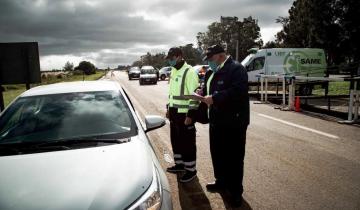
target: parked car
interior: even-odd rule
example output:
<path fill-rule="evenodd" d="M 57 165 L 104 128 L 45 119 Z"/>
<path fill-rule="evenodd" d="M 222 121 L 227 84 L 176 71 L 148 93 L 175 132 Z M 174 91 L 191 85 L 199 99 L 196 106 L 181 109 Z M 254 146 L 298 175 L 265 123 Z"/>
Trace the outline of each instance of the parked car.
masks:
<path fill-rule="evenodd" d="M 164 79 L 169 78 L 171 71 L 172 68 L 170 67 L 164 67 L 160 69 L 159 72 L 159 76 L 161 80 L 166 80 Z"/>
<path fill-rule="evenodd" d="M 140 77 L 139 80 L 139 84 L 142 85 L 147 83 L 148 84 L 157 84 L 158 77 L 157 75 L 157 71 L 154 67 L 150 66 L 143 66 L 141 69 Z"/>
<path fill-rule="evenodd" d="M 80 82 L 60 83 L 32 88 L 21 95 L 2 112 L 0 118 L 0 209 L 32 209 L 36 210 L 51 209 L 158 209 L 166 210 L 172 209 L 172 206 L 168 181 L 157 159 L 150 142 L 145 133 L 151 130 L 161 127 L 165 124 L 165 119 L 158 116 L 145 116 L 145 122 L 146 128 L 143 128 L 131 102 L 124 91 L 118 83 L 110 81 L 88 81 Z"/>
<path fill-rule="evenodd" d="M 131 67 L 128 73 L 128 77 L 130 81 L 132 79 L 135 78 L 139 78 L 140 76 L 140 68 L 136 66 L 135 67 Z"/>

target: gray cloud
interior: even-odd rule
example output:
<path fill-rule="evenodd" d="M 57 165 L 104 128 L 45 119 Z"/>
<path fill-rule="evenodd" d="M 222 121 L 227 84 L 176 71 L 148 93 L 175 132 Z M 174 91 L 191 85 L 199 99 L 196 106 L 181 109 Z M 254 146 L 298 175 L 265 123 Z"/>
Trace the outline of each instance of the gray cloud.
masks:
<path fill-rule="evenodd" d="M 260 27 L 275 26 L 275 18 L 286 15 L 292 1 L 286 0 L 275 0 L 271 1 L 261 0 L 236 0 L 216 1 L 194 0 L 176 1 L 156 0 L 152 1 L 142 0 L 132 1 L 102 0 L 66 0 L 62 1 L 48 0 L 2 0 L 0 4 L 0 42 L 12 42 L 35 41 L 39 42 L 41 56 L 54 55 L 71 55 L 87 57 L 95 53 L 94 60 L 104 65 L 113 65 L 119 63 L 130 63 L 141 54 L 151 51 L 166 51 L 166 48 L 175 45 L 180 45 L 195 41 L 195 37 L 197 32 L 206 30 L 206 26 L 212 22 L 219 20 L 220 15 L 229 16 L 236 16 L 243 18 L 251 15 L 259 20 Z M 118 52 L 112 53 L 104 53 L 102 49 L 110 49 Z"/>

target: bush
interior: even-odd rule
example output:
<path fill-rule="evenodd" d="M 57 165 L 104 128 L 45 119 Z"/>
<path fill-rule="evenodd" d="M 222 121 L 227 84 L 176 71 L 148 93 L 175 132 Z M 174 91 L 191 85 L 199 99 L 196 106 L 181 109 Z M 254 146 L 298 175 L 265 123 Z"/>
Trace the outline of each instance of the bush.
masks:
<path fill-rule="evenodd" d="M 83 72 L 87 75 L 94 74 L 96 73 L 96 68 L 91 62 L 85 61 L 81 61 L 77 67 L 76 66 L 75 70 L 80 70 L 85 71 Z"/>

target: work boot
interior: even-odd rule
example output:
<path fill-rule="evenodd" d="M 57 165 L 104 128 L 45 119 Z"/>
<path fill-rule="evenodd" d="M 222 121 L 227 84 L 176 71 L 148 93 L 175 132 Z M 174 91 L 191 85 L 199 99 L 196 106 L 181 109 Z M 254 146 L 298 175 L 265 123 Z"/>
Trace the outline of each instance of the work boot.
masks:
<path fill-rule="evenodd" d="M 219 182 L 220 181 L 214 181 L 216 182 L 208 183 L 206 186 L 207 191 L 212 192 L 217 192 L 221 191 L 225 189 L 225 185 Z"/>
<path fill-rule="evenodd" d="M 183 164 L 177 164 L 171 167 L 168 167 L 166 171 L 170 173 L 174 173 L 183 172 L 185 171 L 184 166 Z"/>
<path fill-rule="evenodd" d="M 197 173 L 196 169 L 195 171 L 190 171 L 186 170 L 185 174 L 180 178 L 180 182 L 184 183 L 189 182 L 195 178 Z"/>
<path fill-rule="evenodd" d="M 242 192 L 238 191 L 239 190 L 233 191 L 235 190 L 229 190 L 230 196 L 230 203 L 232 207 L 237 208 L 241 206 L 243 202 Z"/>
<path fill-rule="evenodd" d="M 232 207 L 237 208 L 242 206 L 243 200 L 243 199 L 241 195 L 231 195 L 230 198 L 230 203 Z"/>

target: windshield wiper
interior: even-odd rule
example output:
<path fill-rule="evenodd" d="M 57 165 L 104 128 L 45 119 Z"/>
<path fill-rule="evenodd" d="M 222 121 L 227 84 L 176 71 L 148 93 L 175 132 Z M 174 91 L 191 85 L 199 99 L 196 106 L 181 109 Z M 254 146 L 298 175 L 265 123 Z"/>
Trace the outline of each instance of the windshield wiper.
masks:
<path fill-rule="evenodd" d="M 130 141 L 130 138 L 118 139 L 105 139 L 103 138 L 99 139 L 95 137 L 80 137 L 78 138 L 60 139 L 48 141 L 37 141 L 25 142 L 5 143 L 0 143 L 0 148 L 13 148 L 20 149 L 31 148 L 35 148 L 53 146 L 57 146 L 57 145 L 61 146 L 65 146 L 77 144 L 101 143 L 118 144 L 125 143 Z"/>
<path fill-rule="evenodd" d="M 26 154 L 34 152 L 34 151 L 39 152 L 57 151 L 62 150 L 69 150 L 72 148 L 68 148 L 70 147 L 60 145 L 48 146 L 41 147 L 29 146 L 29 144 L 25 144 L 28 146 L 24 146 L 24 144 L 18 143 L 14 143 L 10 144 L 1 144 L 0 147 L 0 154 L 1 156 L 12 155 Z"/>
<path fill-rule="evenodd" d="M 60 139 L 51 141 L 39 142 L 39 144 L 36 144 L 32 146 L 37 148 L 45 146 L 56 145 L 72 145 L 77 144 L 96 143 L 116 144 L 118 144 L 125 143 L 130 141 L 130 138 L 120 139 L 104 139 L 102 138 L 100 139 L 92 137 L 88 138 L 89 137 L 80 137 L 80 138 Z"/>

